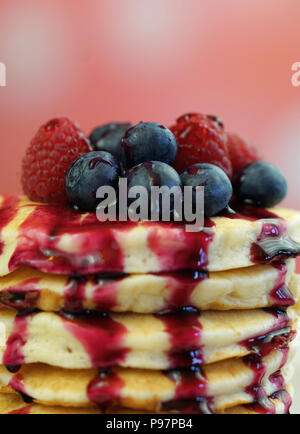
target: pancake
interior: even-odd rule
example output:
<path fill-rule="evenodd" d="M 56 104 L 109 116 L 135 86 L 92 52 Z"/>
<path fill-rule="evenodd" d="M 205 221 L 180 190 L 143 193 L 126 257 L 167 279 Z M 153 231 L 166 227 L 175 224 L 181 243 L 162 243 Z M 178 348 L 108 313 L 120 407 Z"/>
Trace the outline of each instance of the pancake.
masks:
<path fill-rule="evenodd" d="M 37 404 L 72 407 L 98 407 L 106 409 L 118 406 L 133 409 L 151 411 L 170 411 L 175 410 L 184 411 L 219 412 L 231 407 L 238 405 L 251 403 L 284 389 L 293 374 L 292 365 L 288 359 L 288 348 L 273 351 L 263 358 L 256 356 L 250 356 L 228 360 L 204 366 L 195 370 L 171 371 L 161 371 L 115 368 L 98 372 L 94 369 L 88 370 L 69 370 L 43 365 L 25 365 L 15 374 L 8 372 L 5 368 L 0 366 L 0 393 L 20 393 L 28 402 L 30 397 Z"/>
<path fill-rule="evenodd" d="M 200 310 L 254 309 L 255 308 L 292 305 L 299 299 L 300 284 L 298 276 L 293 276 L 296 261 L 290 260 L 285 264 L 259 265 L 235 270 L 207 273 L 195 271 L 191 272 L 156 274 L 128 275 L 116 277 L 93 276 L 81 277 L 52 275 L 28 268 L 22 268 L 0 279 L 0 303 L 20 311 L 37 309 L 48 312 L 56 312 L 62 310 L 77 312 L 88 310 L 93 310 L 121 312 L 156 313 L 171 310 L 176 310 L 186 306 L 191 306 Z"/>
<path fill-rule="evenodd" d="M 0 394 L 0 414 L 100 414 L 104 413 L 100 409 L 92 408 L 81 408 L 46 406 L 33 403 L 26 405 L 20 396 L 13 394 Z M 235 406 L 224 410 L 223 413 L 228 414 L 288 414 L 291 402 L 290 389 L 291 388 L 287 387 L 288 390 L 283 390 L 274 394 L 262 403 L 258 403 Z M 114 408 L 111 410 L 107 410 L 105 414 L 153 414 L 153 412 L 140 411 L 121 408 Z M 167 412 L 159 412 L 158 414 L 167 414 Z"/>
<path fill-rule="evenodd" d="M 28 266 L 44 272 L 68 275 L 72 274 L 83 275 L 99 273 L 153 273 L 192 269 L 216 271 L 248 267 L 256 263 L 266 263 L 290 258 L 300 254 L 300 213 L 296 211 L 284 209 L 268 210 L 248 207 L 235 214 L 229 212 L 205 222 L 205 229 L 200 232 L 187 232 L 183 223 L 137 222 L 113 222 L 99 223 L 95 213 L 82 214 L 64 207 L 33 203 L 23 197 L 1 196 L 0 214 L 0 276 L 6 275 L 22 266 Z"/>
<path fill-rule="evenodd" d="M 26 363 L 44 363 L 69 369 L 106 368 L 116 365 L 130 368 L 165 369 L 184 367 L 206 363 L 210 363 L 228 358 L 243 356 L 252 352 L 259 352 L 263 354 L 275 347 L 287 345 L 294 337 L 297 324 L 297 317 L 294 308 L 290 307 L 287 311 L 258 309 L 245 310 L 189 312 L 178 314 L 152 315 L 128 313 L 111 313 L 111 315 L 92 312 L 81 316 L 62 313 L 48 313 L 40 312 L 17 316 L 15 312 L 9 309 L 0 309 L 0 359 L 2 364 L 8 366 L 17 366 Z"/>

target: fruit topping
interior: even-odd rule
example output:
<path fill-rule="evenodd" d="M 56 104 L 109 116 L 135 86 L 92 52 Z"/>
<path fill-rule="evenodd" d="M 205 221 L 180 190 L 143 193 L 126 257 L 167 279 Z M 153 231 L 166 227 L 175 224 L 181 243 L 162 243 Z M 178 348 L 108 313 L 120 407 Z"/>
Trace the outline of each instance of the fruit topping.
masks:
<path fill-rule="evenodd" d="M 193 207 L 196 207 L 196 187 L 200 186 L 204 187 L 204 213 L 205 217 L 212 217 L 221 211 L 226 208 L 232 196 L 232 185 L 228 177 L 222 169 L 214 165 L 206 163 L 196 164 L 188 168 L 181 176 L 183 187 L 188 186 L 193 187 Z"/>
<path fill-rule="evenodd" d="M 65 189 L 65 182 L 66 174 L 72 162 L 77 158 L 90 151 L 89 141 L 80 130 L 79 126 L 66 117 L 51 120 L 42 126 L 32 140 L 23 160 L 22 173 L 22 184 L 24 192 L 31 200 L 39 202 L 57 203 L 66 204 L 68 201 Z"/>
<path fill-rule="evenodd" d="M 188 114 L 178 118 L 176 124 L 170 128 L 177 140 L 178 144 L 178 149 L 177 156 L 173 164 L 173 166 L 180 174 L 189 167 L 198 163 L 208 163 L 213 164 L 219 167 L 231 178 L 232 174 L 232 166 L 229 157 L 227 145 L 227 138 L 223 128 L 223 122 L 213 115 L 192 114 Z"/>
<path fill-rule="evenodd" d="M 104 151 L 109 152 L 117 158 L 123 161 L 123 150 L 120 144 L 121 140 L 126 132 L 131 126 L 131 123 L 111 123 L 95 128 L 92 132 L 89 137 L 93 150 L 98 151 Z"/>
<path fill-rule="evenodd" d="M 162 197 L 160 196 L 158 201 L 151 201 L 151 187 L 160 187 L 165 186 L 169 188 L 177 187 L 181 188 L 181 181 L 179 175 L 172 167 L 165 163 L 157 161 L 148 161 L 140 164 L 129 170 L 126 174 L 128 185 L 128 192 L 133 187 L 144 187 L 148 194 L 148 209 L 153 211 L 157 215 L 161 216 L 162 212 Z M 174 202 L 171 196 L 170 201 L 170 211 L 172 212 L 174 208 L 173 206 Z"/>
<path fill-rule="evenodd" d="M 170 164 L 172 163 L 176 156 L 177 150 L 177 143 L 175 137 L 169 129 L 161 124 L 154 122 L 140 122 L 139 124 L 129 129 L 126 133 L 121 142 L 123 148 L 125 153 L 128 169 L 147 161 L 158 161 Z"/>
<path fill-rule="evenodd" d="M 71 204 L 83 210 L 91 211 L 96 209 L 99 201 L 96 196 L 97 189 L 103 186 L 110 186 L 117 189 L 120 175 L 120 165 L 113 155 L 104 151 L 95 151 L 81 156 L 72 164 L 67 174 L 66 183 L 66 190 Z"/>
<path fill-rule="evenodd" d="M 261 159 L 257 148 L 236 134 L 231 133 L 227 133 L 227 144 L 229 153 L 229 157 L 231 161 L 234 175 L 239 175 L 240 171 L 245 167 L 250 164 Z"/>
<path fill-rule="evenodd" d="M 257 161 L 244 168 L 239 179 L 239 180 L 235 186 L 235 190 L 238 200 L 245 202 L 249 204 L 264 207 L 272 207 L 274 206 L 284 199 L 287 193 L 287 181 L 283 173 L 275 165 L 261 161 Z"/>
<path fill-rule="evenodd" d="M 118 205 L 119 217 L 125 215 L 129 203 L 129 212 L 134 211 L 143 206 L 143 196 L 148 211 L 140 214 L 166 220 L 168 205 L 170 205 L 169 218 L 179 221 L 182 216 L 178 209 L 180 204 L 186 206 L 193 215 L 203 214 L 203 208 L 199 210 L 197 187 L 204 187 L 204 217 L 215 216 L 226 208 L 229 203 L 263 207 L 273 207 L 283 199 L 287 192 L 287 181 L 281 171 L 273 165 L 260 160 L 259 152 L 255 147 L 236 134 L 226 132 L 222 121 L 218 116 L 190 113 L 178 118 L 175 125 L 169 129 L 158 122 L 142 122 L 132 127 L 130 123 L 110 123 L 95 128 L 90 135 L 90 142 L 84 135 L 77 124 L 65 117 L 53 119 L 41 127 L 31 142 L 23 161 L 22 180 L 24 192 L 33 201 L 50 203 L 71 204 L 79 209 L 90 211 L 98 210 L 104 189 L 97 199 L 97 192 L 100 187 L 112 187 L 115 191 L 111 205 Z M 134 196 L 132 187 L 144 187 L 143 191 Z M 124 177 L 127 177 L 127 186 L 120 188 Z M 106 211 L 109 205 L 104 201 L 103 207 Z M 178 186 L 176 192 L 166 191 Z M 158 191 L 152 187 L 167 187 Z M 183 187 L 192 187 L 192 191 L 187 189 Z"/>

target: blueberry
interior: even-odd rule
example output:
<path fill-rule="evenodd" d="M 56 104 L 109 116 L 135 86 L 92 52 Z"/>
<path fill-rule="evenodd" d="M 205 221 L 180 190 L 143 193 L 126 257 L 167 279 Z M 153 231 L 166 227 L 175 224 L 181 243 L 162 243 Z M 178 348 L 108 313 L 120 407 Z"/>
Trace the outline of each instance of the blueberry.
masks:
<path fill-rule="evenodd" d="M 127 171 L 126 175 L 128 184 L 128 190 L 133 187 L 137 186 L 141 186 L 145 188 L 148 194 L 149 218 L 150 216 L 150 209 L 156 207 L 156 211 L 160 217 L 162 214 L 162 196 L 158 202 L 159 203 L 151 203 L 151 187 L 160 187 L 165 186 L 170 189 L 173 187 L 181 187 L 181 182 L 180 177 L 176 171 L 172 167 L 165 163 L 157 161 L 149 161 L 140 164 Z M 170 207 L 171 215 L 174 210 L 174 199 L 171 194 L 170 201 Z"/>
<path fill-rule="evenodd" d="M 236 194 L 238 199 L 249 204 L 265 207 L 272 207 L 274 206 L 283 200 L 287 193 L 287 181 L 284 175 L 280 170 L 280 169 L 273 165 L 262 161 L 257 161 L 245 167 L 236 185 Z"/>
<path fill-rule="evenodd" d="M 205 163 L 197 164 L 190 167 L 181 175 L 181 179 L 183 186 L 189 186 L 193 187 L 202 186 L 204 187 L 204 213 L 205 217 L 211 217 L 217 214 L 227 206 L 232 196 L 232 185 L 228 177 L 222 169 L 214 165 Z M 196 205 L 196 193 L 193 188 L 193 209 Z"/>
<path fill-rule="evenodd" d="M 91 144 L 92 148 L 96 151 L 104 151 L 109 152 L 122 162 L 124 159 L 124 155 L 123 150 L 120 144 L 122 138 L 127 130 L 131 127 L 131 123 L 109 123 L 102 126 L 95 128 L 92 132 L 89 137 Z"/>
<path fill-rule="evenodd" d="M 169 129 L 159 123 L 153 122 L 140 122 L 139 124 L 129 129 L 126 133 L 121 142 L 123 148 L 125 153 L 128 168 L 130 168 L 147 161 L 158 161 L 170 164 L 174 161 L 177 153 L 177 142 L 175 137 Z"/>
<path fill-rule="evenodd" d="M 97 151 L 95 152 L 91 152 L 81 156 L 73 163 L 68 171 L 66 179 L 66 188 L 67 194 L 72 205 L 79 207 L 81 209 L 91 211 L 96 209 L 99 203 L 99 199 L 96 198 L 96 193 L 99 187 L 106 185 L 112 186 L 117 190 L 120 173 L 120 167 L 118 162 L 112 154 L 102 151 Z"/>

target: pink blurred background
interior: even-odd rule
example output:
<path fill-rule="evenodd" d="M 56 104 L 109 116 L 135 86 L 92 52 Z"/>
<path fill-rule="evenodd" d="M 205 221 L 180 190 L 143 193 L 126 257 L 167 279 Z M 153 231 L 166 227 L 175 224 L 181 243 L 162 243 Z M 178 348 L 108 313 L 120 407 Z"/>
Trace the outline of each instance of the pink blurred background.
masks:
<path fill-rule="evenodd" d="M 1 193 L 20 192 L 20 170 L 22 157 L 31 138 L 42 123 L 55 116 L 68 115 L 78 122 L 87 134 L 94 126 L 110 121 L 159 121 L 168 125 L 184 112 L 197 111 L 219 115 L 229 130 L 238 132 L 260 146 L 266 159 L 279 165 L 288 177 L 290 188 L 285 205 L 300 208 L 299 186 L 300 134 L 299 113 L 300 87 L 293 87 L 291 81 L 293 63 L 300 60 L 299 42 L 300 38 L 300 3 L 293 0 L 254 0 L 248 1 L 228 0 L 100 0 L 0 0 L 0 62 L 5 62 L 7 69 L 7 87 L 0 87 L 0 140 L 1 146 L 0 173 Z"/>

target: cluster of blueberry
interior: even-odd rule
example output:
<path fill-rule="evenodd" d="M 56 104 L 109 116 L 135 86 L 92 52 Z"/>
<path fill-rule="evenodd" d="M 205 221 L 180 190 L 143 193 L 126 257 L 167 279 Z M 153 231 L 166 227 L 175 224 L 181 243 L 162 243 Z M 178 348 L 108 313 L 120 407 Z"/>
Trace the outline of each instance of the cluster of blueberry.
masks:
<path fill-rule="evenodd" d="M 72 204 L 80 209 L 91 211 L 96 209 L 98 202 L 96 195 L 97 189 L 104 185 L 112 186 L 117 190 L 120 177 L 126 177 L 128 182 L 128 189 L 135 186 L 142 186 L 150 193 L 151 187 L 156 186 L 178 187 L 191 186 L 195 192 L 197 186 L 204 186 L 204 212 L 206 217 L 214 216 L 227 207 L 233 196 L 238 200 L 253 205 L 268 207 L 274 206 L 283 199 L 287 191 L 287 182 L 280 170 L 271 164 L 261 161 L 255 161 L 244 168 L 237 176 L 230 180 L 226 173 L 217 165 L 204 162 L 199 162 L 185 169 L 182 173 L 178 173 L 172 166 L 178 152 L 178 142 L 172 131 L 159 123 L 151 122 L 141 122 L 134 126 L 124 123 L 112 123 L 96 128 L 89 137 L 93 151 L 85 154 L 75 160 L 68 171 L 66 179 L 66 189 L 69 200 Z"/>

